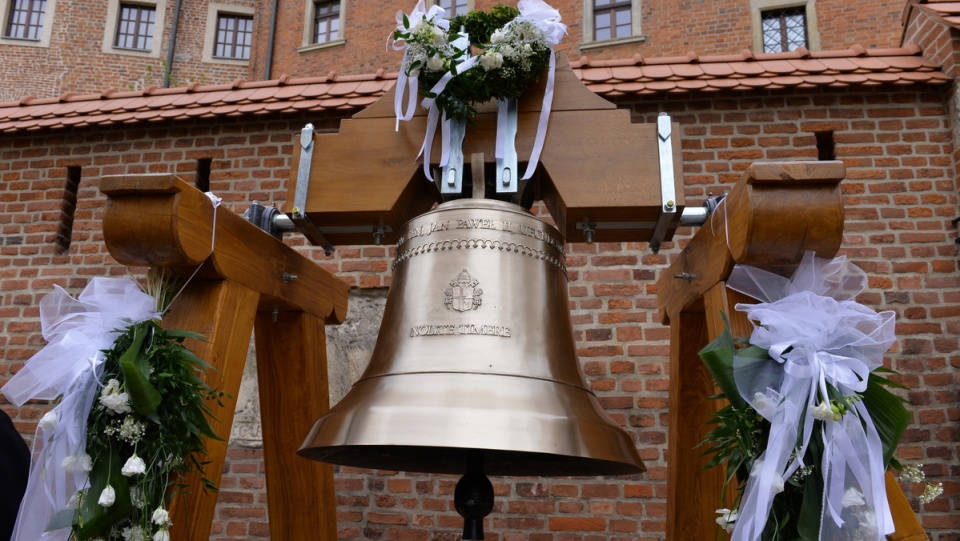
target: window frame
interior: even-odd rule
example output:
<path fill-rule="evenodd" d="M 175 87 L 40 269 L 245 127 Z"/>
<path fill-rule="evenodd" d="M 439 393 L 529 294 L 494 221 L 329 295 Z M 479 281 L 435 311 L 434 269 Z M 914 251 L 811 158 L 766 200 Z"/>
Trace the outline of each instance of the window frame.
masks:
<path fill-rule="evenodd" d="M 13 10 L 16 4 L 16 0 L 0 0 L 0 33 L 0 45 L 10 45 L 30 47 L 38 47 L 47 48 L 50 44 L 56 6 L 56 0 L 47 0 L 43 12 L 43 22 L 37 39 L 13 37 L 7 35 L 10 23 L 10 18 Z"/>
<path fill-rule="evenodd" d="M 323 42 L 314 42 L 314 22 L 316 14 L 316 0 L 305 0 L 303 30 L 301 45 L 298 49 L 298 53 L 302 53 L 344 45 L 346 42 L 346 34 L 347 0 L 339 0 L 339 26 L 337 39 Z"/>
<path fill-rule="evenodd" d="M 464 15 L 474 10 L 474 0 L 466 0 L 465 4 L 466 4 Z M 434 5 L 441 6 L 441 0 L 434 0 L 429 4 Z M 461 0 L 448 0 L 455 6 Z M 445 13 L 447 15 L 446 19 L 451 19 L 459 14 L 450 15 Z"/>
<path fill-rule="evenodd" d="M 221 15 L 250 18 L 252 22 L 252 33 L 256 32 L 255 8 L 243 6 L 213 3 L 207 5 L 207 11 L 204 42 L 201 62 L 242 66 L 249 65 L 251 59 L 245 59 L 215 56 L 218 34 L 218 22 Z M 250 53 L 251 57 L 254 55 L 256 42 L 251 34 Z"/>
<path fill-rule="evenodd" d="M 112 54 L 143 57 L 159 58 L 165 30 L 164 23 L 167 0 L 108 0 L 106 20 L 102 45 L 102 52 L 106 54 Z M 133 49 L 120 47 L 115 45 L 119 29 L 121 9 L 121 4 L 128 5 L 134 5 L 153 8 L 155 12 L 154 23 L 154 31 L 151 48 L 147 49 Z"/>
<path fill-rule="evenodd" d="M 631 36 L 615 37 L 610 39 L 598 40 L 595 36 L 595 0 L 583 0 L 583 17 L 581 51 L 595 48 L 599 48 L 646 41 L 646 36 L 642 34 L 642 0 L 622 0 L 630 3 L 631 23 Z"/>
<path fill-rule="evenodd" d="M 782 8 L 761 11 L 761 33 L 763 44 L 763 53 L 770 53 L 789 52 L 798 48 L 803 47 L 807 48 L 809 44 L 809 38 L 807 28 L 807 19 L 805 6 L 802 7 Z M 790 17 L 795 15 L 800 15 L 802 19 L 803 42 L 792 48 L 791 47 L 796 42 L 791 42 L 790 35 Z M 768 41 L 767 36 L 767 21 L 776 20 L 779 37 L 777 46 L 778 50 L 767 50 Z"/>
<path fill-rule="evenodd" d="M 150 51 L 153 47 L 156 31 L 156 21 L 157 15 L 155 6 L 129 2 L 120 2 L 118 9 L 118 16 L 115 23 L 117 27 L 113 37 L 113 48 L 118 49 L 142 52 Z M 128 34 L 121 31 L 124 22 L 133 22 L 134 30 Z M 127 20 L 123 18 L 128 10 L 134 10 L 135 19 Z M 131 46 L 119 44 L 121 40 L 126 41 L 131 38 L 135 44 Z M 143 39 L 145 46 L 140 48 L 135 45 Z M 152 20 L 142 20 L 144 15 L 149 19 L 152 14 Z M 152 25 L 151 32 L 147 33 L 146 28 Z M 140 34 L 141 26 L 144 26 L 144 32 Z"/>
<path fill-rule="evenodd" d="M 762 12 L 794 8 L 804 8 L 806 20 L 807 48 L 811 50 L 820 50 L 821 46 L 816 13 L 816 0 L 750 0 L 753 47 L 755 54 L 764 52 L 762 22 Z"/>

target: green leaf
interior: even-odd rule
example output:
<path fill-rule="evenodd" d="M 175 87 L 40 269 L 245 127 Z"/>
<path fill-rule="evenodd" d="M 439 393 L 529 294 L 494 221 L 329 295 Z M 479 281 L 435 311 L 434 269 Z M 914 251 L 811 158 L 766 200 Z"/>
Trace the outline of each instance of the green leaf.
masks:
<path fill-rule="evenodd" d="M 748 406 L 738 392 L 733 375 L 733 368 L 735 351 L 733 346 L 734 342 L 728 324 L 722 333 L 714 340 L 700 350 L 699 356 L 728 400 L 738 409 L 744 409 Z M 727 320 L 725 315 L 721 314 L 726 325 Z"/>
<path fill-rule="evenodd" d="M 146 354 L 142 349 L 148 330 L 145 326 L 148 322 L 136 324 L 132 327 L 133 337 L 133 342 L 127 350 L 120 358 L 119 362 L 124 378 L 125 390 L 129 393 L 131 405 L 142 415 L 148 415 L 155 411 L 161 400 L 161 396 L 155 387 L 149 381 L 150 364 Z"/>
<path fill-rule="evenodd" d="M 806 476 L 803 480 L 803 497 L 799 512 L 797 524 L 798 535 L 802 541 L 818 541 L 822 511 L 823 483 L 822 477 L 817 471 Z M 823 444 L 820 436 L 816 433 L 809 442 L 806 463 L 820 465 L 823 449 Z"/>
<path fill-rule="evenodd" d="M 116 449 L 111 446 L 108 452 L 108 456 L 100 456 L 93 464 L 93 469 L 90 473 L 90 487 L 75 516 L 74 534 L 79 541 L 84 541 L 105 533 L 115 524 L 127 518 L 133 509 L 130 496 L 130 491 L 126 477 L 121 474 L 122 462 Z M 113 487 L 115 494 L 115 501 L 113 505 L 105 508 L 98 503 L 100 495 L 108 484 Z"/>
<path fill-rule="evenodd" d="M 902 399 L 894 395 L 883 386 L 886 379 L 871 373 L 866 390 L 862 393 L 863 399 L 863 404 L 869 412 L 882 443 L 883 447 L 884 465 L 888 466 L 903 435 L 911 420 L 911 413 L 904 407 Z"/>
<path fill-rule="evenodd" d="M 404 12 L 402 15 L 402 23 L 404 27 L 404 28 L 409 29 L 410 25 L 408 17 Z"/>

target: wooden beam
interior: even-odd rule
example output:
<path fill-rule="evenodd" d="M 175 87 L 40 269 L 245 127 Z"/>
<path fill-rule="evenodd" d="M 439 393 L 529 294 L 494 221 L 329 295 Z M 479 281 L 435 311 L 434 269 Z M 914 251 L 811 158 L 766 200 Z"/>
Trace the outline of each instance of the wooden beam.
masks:
<path fill-rule="evenodd" d="M 263 433 L 270 534 L 271 539 L 286 540 L 309 539 L 334 540 L 337 534 L 333 469 L 331 465 L 299 457 L 297 451 L 316 420 L 329 409 L 325 335 L 323 319 L 300 312 L 283 312 L 276 315 L 262 312 L 257 315 L 255 330 L 259 392 Z"/>
<path fill-rule="evenodd" d="M 667 325 L 673 316 L 700 299 L 706 292 L 728 276 L 736 263 L 761 267 L 771 271 L 790 272 L 808 250 L 814 250 L 820 257 L 831 258 L 839 251 L 843 228 L 843 207 L 839 184 L 846 174 L 843 162 L 774 162 L 751 165 L 733 187 L 722 204 L 694 236 L 667 271 L 663 272 L 657 282 L 658 300 L 661 321 Z"/>
<path fill-rule="evenodd" d="M 346 315 L 348 285 L 304 256 L 224 207 L 216 209 L 216 231 L 214 236 L 214 207 L 205 195 L 173 174 L 102 176 L 99 189 L 108 196 L 103 225 L 104 239 L 111 254 L 121 264 L 132 266 L 167 267 L 188 278 L 199 264 L 205 263 L 198 276 L 202 278 L 231 280 L 261 294 L 261 310 L 301 310 L 335 323 L 342 322 Z M 287 281 L 281 279 L 285 273 L 298 276 L 295 280 Z"/>
<path fill-rule="evenodd" d="M 204 379 L 213 388 L 231 395 L 223 399 L 225 407 L 210 404 L 216 418 L 210 424 L 221 440 L 206 439 L 207 453 L 199 459 L 204 462 L 205 477 L 218 486 L 223 472 L 230 433 L 259 296 L 256 292 L 235 282 L 194 280 L 187 284 L 163 321 L 164 328 L 192 330 L 205 336 L 207 341 L 190 340 L 185 343 L 193 353 L 214 367 L 205 373 Z M 171 505 L 171 539 L 208 539 L 217 501 L 218 493 L 202 490 L 201 475 L 195 472 L 182 481 L 188 487 L 187 492 L 177 494 Z"/>

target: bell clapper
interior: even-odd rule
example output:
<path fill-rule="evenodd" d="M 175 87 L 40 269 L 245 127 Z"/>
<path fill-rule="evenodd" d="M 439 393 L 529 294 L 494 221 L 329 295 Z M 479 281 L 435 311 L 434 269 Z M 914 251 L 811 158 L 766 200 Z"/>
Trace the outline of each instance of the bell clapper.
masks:
<path fill-rule="evenodd" d="M 483 451 L 475 449 L 469 449 L 467 456 L 466 472 L 455 487 L 454 502 L 456 510 L 464 519 L 463 540 L 483 540 L 483 520 L 493 509 L 494 494 L 492 484 L 484 473 L 483 460 Z"/>

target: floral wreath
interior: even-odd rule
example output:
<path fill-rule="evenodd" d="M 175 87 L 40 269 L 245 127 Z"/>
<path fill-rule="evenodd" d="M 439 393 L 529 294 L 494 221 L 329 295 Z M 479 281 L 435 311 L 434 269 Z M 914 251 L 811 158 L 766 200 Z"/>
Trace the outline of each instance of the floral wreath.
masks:
<path fill-rule="evenodd" d="M 414 115 L 418 96 L 423 98 L 420 104 L 429 111 L 428 126 L 421 152 L 424 156 L 424 171 L 428 179 L 432 180 L 429 168 L 430 149 L 436 128 L 442 117 L 444 134 L 449 133 L 449 121 L 462 122 L 475 113 L 474 105 L 494 99 L 501 101 L 521 97 L 547 70 L 548 80 L 536 140 L 525 178 L 532 176 L 542 148 L 551 105 L 555 65 L 554 47 L 567 32 L 558 12 L 541 0 L 520 0 L 516 8 L 498 4 L 489 13 L 476 10 L 448 21 L 442 17 L 445 10 L 437 5 L 425 10 L 423 0 L 419 0 L 409 16 L 400 10 L 396 17 L 398 25 L 392 34 L 394 50 L 404 50 L 394 103 L 398 128 L 400 120 L 410 120 Z M 441 164 L 446 165 L 448 140 L 445 136 Z M 502 135 L 498 135 L 497 157 L 502 159 Z M 505 108 L 500 107 L 500 116 L 505 115 Z M 472 57 L 472 49 L 480 53 Z"/>
<path fill-rule="evenodd" d="M 210 367 L 182 345 L 185 339 L 203 339 L 194 333 L 162 329 L 159 319 L 179 289 L 177 280 L 151 268 L 146 294 L 135 281 L 124 278 L 94 278 L 76 299 L 58 287 L 40 301 L 41 324 L 48 343 L 1 389 L 12 404 L 21 405 L 31 399 L 56 400 L 56 406 L 39 421 L 34 446 L 34 460 L 12 539 L 18 541 L 114 540 L 133 541 L 170 541 L 171 520 L 167 508 L 173 494 L 186 488 L 181 479 L 192 471 L 203 473 L 201 458 L 205 451 L 205 438 L 219 439 L 209 422 L 213 414 L 210 404 L 220 404 L 225 394 L 209 387 L 200 377 Z M 203 477 L 204 490 L 217 490 L 211 482 Z"/>
<path fill-rule="evenodd" d="M 752 267 L 736 266 L 726 285 L 762 302 L 735 306 L 756 323 L 747 346 L 738 350 L 728 329 L 699 353 L 729 404 L 716 413 L 703 443 L 710 467 L 725 463 L 728 469 L 724 490 L 733 482 L 737 491 L 734 509 L 718 509 L 717 523 L 732 535 L 732 541 L 815 540 L 883 541 L 894 528 L 885 489 L 884 472 L 889 467 L 902 471 L 901 480 L 921 481 L 923 472 L 900 463 L 893 455 L 911 418 L 901 399 L 886 389 L 901 386 L 878 374 L 893 372 L 882 367 L 884 354 L 894 342 L 895 313 L 877 312 L 852 300 L 866 285 L 866 273 L 841 257 L 831 260 L 818 259 L 808 251 L 793 277 L 789 279 Z M 942 484 L 928 486 L 919 501 L 925 504 L 943 492 Z"/>

